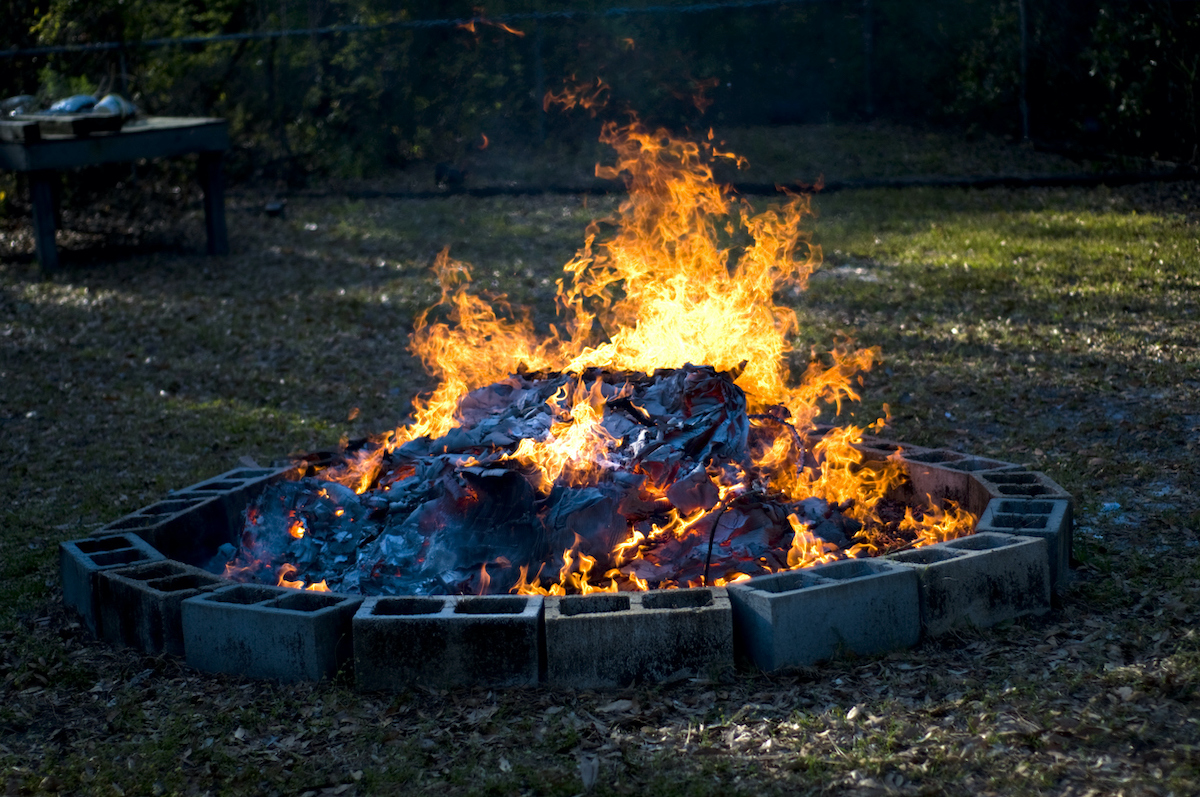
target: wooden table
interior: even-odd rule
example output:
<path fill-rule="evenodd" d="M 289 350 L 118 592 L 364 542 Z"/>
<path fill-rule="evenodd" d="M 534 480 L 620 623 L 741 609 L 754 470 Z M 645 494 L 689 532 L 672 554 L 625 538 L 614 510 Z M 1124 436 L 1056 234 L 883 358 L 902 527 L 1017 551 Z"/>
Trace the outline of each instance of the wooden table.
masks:
<path fill-rule="evenodd" d="M 221 164 L 223 154 L 229 147 L 228 124 L 224 119 L 205 118 L 146 117 L 130 121 L 118 132 L 99 132 L 84 136 L 54 135 L 31 135 L 27 141 L 0 141 L 0 169 L 28 173 L 37 256 L 42 273 L 49 274 L 58 268 L 58 255 L 55 241 L 56 211 L 53 184 L 58 171 L 101 164 L 199 153 L 198 179 L 203 189 L 208 252 L 211 256 L 229 254 L 224 209 L 224 190 Z"/>

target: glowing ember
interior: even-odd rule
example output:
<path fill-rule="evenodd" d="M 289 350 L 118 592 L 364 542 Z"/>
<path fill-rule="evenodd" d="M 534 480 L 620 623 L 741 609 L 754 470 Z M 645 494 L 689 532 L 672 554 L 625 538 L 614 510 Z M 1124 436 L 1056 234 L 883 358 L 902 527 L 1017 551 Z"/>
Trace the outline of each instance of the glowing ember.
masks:
<path fill-rule="evenodd" d="M 418 319 L 411 347 L 440 382 L 429 398 L 415 400 L 415 418 L 310 479 L 276 486 L 249 512 L 242 546 L 226 573 L 234 578 L 298 586 L 297 573 L 341 591 L 401 594 L 523 592 L 553 594 L 726 583 L 764 573 L 949 539 L 970 532 L 976 518 L 956 507 L 899 510 L 885 499 L 905 478 L 900 461 L 864 462 L 855 447 L 863 428 L 819 429 L 813 424 L 822 407 L 857 399 L 857 376 L 880 359 L 878 349 L 840 349 L 813 359 L 798 384 L 789 385 L 786 357 L 799 320 L 774 298 L 784 288 L 803 287 L 822 257 L 805 226 L 812 214 L 807 196 L 792 196 L 760 213 L 712 181 L 712 161 L 737 158 L 712 146 L 645 129 L 637 124 L 605 126 L 602 139 L 617 150 L 617 164 L 596 174 L 625 178 L 630 193 L 617 212 L 617 234 L 602 241 L 596 224 L 558 282 L 559 325 L 539 336 L 526 313 L 513 313 L 500 296 L 487 300 L 469 292 L 469 269 L 442 251 L 435 264 L 442 300 Z"/>

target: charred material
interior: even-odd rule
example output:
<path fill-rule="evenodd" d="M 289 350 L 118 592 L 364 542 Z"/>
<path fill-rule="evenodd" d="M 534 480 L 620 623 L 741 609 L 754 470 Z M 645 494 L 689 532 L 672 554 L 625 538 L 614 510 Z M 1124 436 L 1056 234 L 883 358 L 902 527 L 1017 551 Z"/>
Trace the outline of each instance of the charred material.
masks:
<path fill-rule="evenodd" d="M 815 464 L 806 438 L 789 424 L 785 410 L 751 418 L 744 394 L 728 373 L 690 365 L 647 374 L 589 370 L 579 373 L 522 373 L 473 391 L 458 404 L 457 426 L 439 438 L 420 437 L 394 448 L 374 443 L 346 457 L 378 461 L 356 490 L 330 479 L 335 469 L 270 487 L 248 511 L 240 548 L 225 573 L 236 579 L 297 586 L 320 584 L 335 591 L 373 595 L 494 594 L 518 590 L 557 593 L 595 590 L 712 584 L 787 568 L 793 537 L 801 527 L 834 550 L 847 548 L 861 526 L 819 497 L 792 502 L 768 486 L 768 478 L 753 473 L 753 454 L 784 434 L 797 468 Z M 557 452 L 549 448 L 565 438 L 574 437 L 577 449 Z M 596 410 L 590 423 L 579 408 Z"/>

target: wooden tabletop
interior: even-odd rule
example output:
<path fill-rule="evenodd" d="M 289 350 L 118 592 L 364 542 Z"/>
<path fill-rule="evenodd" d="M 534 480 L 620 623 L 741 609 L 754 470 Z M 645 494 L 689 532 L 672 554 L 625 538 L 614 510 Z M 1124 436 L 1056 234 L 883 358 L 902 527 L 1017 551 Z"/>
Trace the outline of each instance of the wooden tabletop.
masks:
<path fill-rule="evenodd" d="M 0 169 L 20 172 L 67 169 L 113 162 L 125 162 L 148 158 L 171 157 L 196 152 L 220 152 L 229 149 L 228 125 L 226 120 L 217 118 L 177 117 L 144 117 L 127 122 L 120 131 L 98 132 L 85 136 L 45 135 L 36 143 L 0 142 Z"/>

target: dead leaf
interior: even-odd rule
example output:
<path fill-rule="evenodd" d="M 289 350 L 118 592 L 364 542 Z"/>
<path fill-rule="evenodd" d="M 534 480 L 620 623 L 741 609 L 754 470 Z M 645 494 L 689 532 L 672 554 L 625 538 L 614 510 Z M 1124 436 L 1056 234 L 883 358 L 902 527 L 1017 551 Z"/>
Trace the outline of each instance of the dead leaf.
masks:
<path fill-rule="evenodd" d="M 630 711 L 635 705 L 633 701 L 628 699 L 619 699 L 598 708 L 597 711 L 602 713 L 625 712 Z"/>
<path fill-rule="evenodd" d="M 589 792 L 593 787 L 598 779 L 600 762 L 595 756 L 588 755 L 580 758 L 579 765 L 580 774 L 584 790 Z"/>

